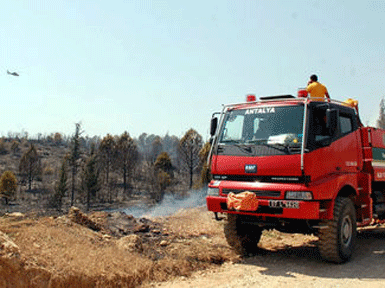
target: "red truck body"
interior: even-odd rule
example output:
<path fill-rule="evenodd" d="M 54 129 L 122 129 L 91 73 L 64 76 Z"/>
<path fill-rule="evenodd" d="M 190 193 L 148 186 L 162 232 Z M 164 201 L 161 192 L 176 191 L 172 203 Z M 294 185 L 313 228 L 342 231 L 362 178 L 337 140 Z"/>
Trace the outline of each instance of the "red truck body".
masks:
<path fill-rule="evenodd" d="M 215 121 L 210 158 L 212 179 L 208 189 L 207 206 L 209 211 L 228 214 L 227 235 L 229 244 L 243 252 L 252 251 L 258 242 L 261 231 L 265 229 L 276 229 L 286 232 L 312 233 L 320 236 L 321 254 L 325 260 L 336 262 L 344 262 L 350 259 L 354 245 L 357 226 L 364 226 L 382 222 L 385 217 L 385 130 L 368 127 L 363 127 L 358 116 L 357 108 L 343 102 L 333 101 L 315 101 L 308 98 L 295 98 L 291 96 L 279 96 L 263 100 L 230 105 L 225 105 L 219 119 Z M 245 191 L 255 192 L 258 200 L 258 209 L 254 211 L 228 209 L 227 202 L 229 193 L 239 194 Z M 268 133 L 262 138 L 255 139 L 257 129 L 264 121 L 269 126 Z M 336 233 L 336 239 L 332 244 L 326 238 Z M 242 231 L 256 230 L 257 236 Z M 328 249 L 336 250 L 329 253 Z"/>

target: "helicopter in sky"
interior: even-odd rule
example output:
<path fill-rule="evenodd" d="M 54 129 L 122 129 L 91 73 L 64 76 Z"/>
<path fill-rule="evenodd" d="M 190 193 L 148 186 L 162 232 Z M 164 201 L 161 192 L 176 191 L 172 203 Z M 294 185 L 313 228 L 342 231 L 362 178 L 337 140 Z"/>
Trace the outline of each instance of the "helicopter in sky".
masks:
<path fill-rule="evenodd" d="M 11 72 L 8 70 L 7 69 L 7 74 L 14 76 L 19 76 L 19 74 L 15 72 Z"/>

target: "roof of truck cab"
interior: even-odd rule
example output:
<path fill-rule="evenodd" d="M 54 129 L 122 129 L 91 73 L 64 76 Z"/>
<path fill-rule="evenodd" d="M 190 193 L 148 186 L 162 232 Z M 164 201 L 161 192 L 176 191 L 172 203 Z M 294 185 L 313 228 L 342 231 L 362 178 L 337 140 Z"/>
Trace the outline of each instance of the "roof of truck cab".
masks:
<path fill-rule="evenodd" d="M 302 105 L 306 103 L 330 103 L 339 105 L 347 108 L 354 109 L 349 103 L 344 102 L 336 100 L 330 99 L 325 98 L 325 101 L 321 101 L 317 99 L 305 98 L 297 98 L 291 95 L 281 95 L 277 96 L 269 96 L 262 100 L 252 101 L 254 102 L 248 102 L 236 103 L 223 105 L 229 109 L 241 109 L 257 107 L 266 106 L 283 106 Z"/>

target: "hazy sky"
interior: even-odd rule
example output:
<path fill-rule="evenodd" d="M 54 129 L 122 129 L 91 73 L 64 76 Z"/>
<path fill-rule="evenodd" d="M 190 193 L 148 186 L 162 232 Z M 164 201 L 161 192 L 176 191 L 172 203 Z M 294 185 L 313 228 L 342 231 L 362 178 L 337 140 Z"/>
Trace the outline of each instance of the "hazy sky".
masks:
<path fill-rule="evenodd" d="M 353 98 L 358 99 L 361 118 L 364 123 L 374 125 L 378 117 L 380 101 L 385 95 L 385 1 L 233 1 L 215 0 L 173 1 L 119 0 L 37 1 L 2 1 L 0 11 L 0 91 L 1 95 L 0 134 L 6 136 L 9 131 L 16 132 L 26 131 L 31 135 L 59 132 L 69 135 L 73 134 L 76 122 L 81 121 L 83 129 L 89 136 L 128 133 L 135 137 L 143 133 L 163 135 L 167 133 L 180 137 L 190 128 L 194 128 L 207 140 L 211 114 L 219 110 L 222 104 L 244 101 L 246 94 L 252 93 L 258 95 L 296 94 L 298 88 L 306 85 L 310 74 L 318 73 L 320 82 L 325 83 L 332 98 L 342 100 Z M 19 77 L 7 75 L 7 70 L 19 72 Z"/>

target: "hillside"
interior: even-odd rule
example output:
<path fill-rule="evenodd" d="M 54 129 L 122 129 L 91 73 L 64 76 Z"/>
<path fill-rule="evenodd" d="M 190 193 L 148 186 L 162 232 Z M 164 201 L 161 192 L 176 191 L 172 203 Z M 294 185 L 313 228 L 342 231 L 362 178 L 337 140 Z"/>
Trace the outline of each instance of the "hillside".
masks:
<path fill-rule="evenodd" d="M 74 144 L 73 138 L 63 137 L 59 134 L 32 139 L 16 137 L 0 138 L 0 176 L 9 171 L 15 175 L 17 186 L 12 195 L 5 197 L 0 193 L 0 215 L 6 212 L 33 212 L 42 215 L 60 215 L 74 205 L 82 209 L 99 210 L 122 208 L 128 207 L 137 201 L 151 205 L 162 200 L 164 196 L 185 197 L 189 187 L 190 176 L 181 157 L 178 153 L 179 137 L 166 135 L 162 137 L 143 133 L 139 138 L 133 139 L 126 132 L 119 136 L 108 135 L 103 138 L 97 137 L 79 137 L 78 157 L 72 161 Z M 196 154 L 195 165 L 193 178 L 195 184 L 200 184 L 199 159 Z M 203 143 L 199 143 L 198 148 L 194 153 L 198 153 Z"/>

